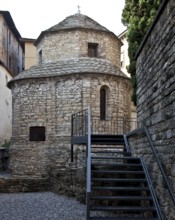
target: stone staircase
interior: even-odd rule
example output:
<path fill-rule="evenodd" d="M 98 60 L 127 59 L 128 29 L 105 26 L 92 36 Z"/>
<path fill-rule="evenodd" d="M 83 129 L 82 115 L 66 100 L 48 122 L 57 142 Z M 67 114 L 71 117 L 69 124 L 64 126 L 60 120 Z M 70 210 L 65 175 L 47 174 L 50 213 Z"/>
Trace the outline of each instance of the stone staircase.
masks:
<path fill-rule="evenodd" d="M 163 219 L 161 213 L 154 190 L 143 159 L 139 158 L 125 156 L 124 146 L 125 146 L 123 135 L 91 135 L 91 180 L 90 182 L 91 192 L 87 194 L 87 220 L 133 220 L 154 220 Z"/>

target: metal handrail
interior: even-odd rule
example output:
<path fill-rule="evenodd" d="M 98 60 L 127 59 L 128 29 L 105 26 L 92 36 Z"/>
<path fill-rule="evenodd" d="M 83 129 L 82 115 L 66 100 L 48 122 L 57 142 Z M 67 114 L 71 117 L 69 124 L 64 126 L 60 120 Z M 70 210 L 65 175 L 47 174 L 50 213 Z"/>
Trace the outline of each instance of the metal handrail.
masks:
<path fill-rule="evenodd" d="M 86 109 L 75 113 L 71 115 L 71 139 L 74 137 L 79 137 L 88 135 L 87 134 L 87 129 L 88 123 L 87 121 L 88 109 Z M 71 140 L 71 161 L 72 163 L 73 161 L 73 156 L 74 146 Z"/>
<path fill-rule="evenodd" d="M 126 135 L 127 141 L 128 139 L 128 137 L 131 136 L 136 135 L 136 134 L 141 132 L 144 131 L 147 137 L 151 148 L 153 152 L 153 154 L 155 158 L 161 173 L 165 182 L 167 188 L 169 192 L 171 198 L 175 206 L 175 197 L 171 187 L 169 181 L 160 161 L 159 157 L 158 157 L 156 152 L 155 147 L 152 140 L 147 128 L 144 126 L 143 128 L 135 129 L 134 131 L 130 132 L 127 134 Z"/>
<path fill-rule="evenodd" d="M 94 134 L 122 134 L 127 133 L 132 130 L 136 128 L 137 120 L 134 118 L 111 117 L 106 117 L 105 120 L 102 120 L 100 116 L 91 116 L 91 133 Z M 79 137 L 87 135 L 87 112 L 88 110 L 87 109 L 76 113 L 71 116 L 71 137 Z"/>
<path fill-rule="evenodd" d="M 95 115 L 91 116 L 91 124 L 92 134 L 121 134 L 126 133 L 136 128 L 137 120 L 134 118 L 115 117 L 105 117 L 105 119 L 101 119 L 101 117 L 99 116 L 93 116 Z"/>
<path fill-rule="evenodd" d="M 87 119 L 88 109 L 84 109 L 86 110 L 83 110 L 79 112 L 75 113 L 71 115 L 71 137 L 78 136 L 82 136 L 87 135 Z"/>
<path fill-rule="evenodd" d="M 152 181 L 149 174 L 147 166 L 143 158 L 141 156 L 140 161 L 141 159 L 141 164 L 142 164 L 145 175 L 148 183 L 149 187 L 154 203 L 156 207 L 158 216 L 160 220 L 163 220 L 164 219 L 159 205 L 155 191 L 153 186 Z"/>
<path fill-rule="evenodd" d="M 123 138 L 124 136 L 124 140 L 125 146 L 124 144 L 125 148 L 124 147 L 125 150 L 125 154 L 127 154 L 127 156 L 131 156 L 131 149 L 129 145 L 127 139 L 127 137 L 124 133 Z"/>
<path fill-rule="evenodd" d="M 90 202 L 91 184 L 91 115 L 90 108 L 88 105 L 88 109 L 82 110 L 84 111 L 78 112 L 76 113 L 71 116 L 71 125 L 72 123 L 71 132 L 71 138 L 76 137 L 85 136 L 87 137 L 86 142 L 86 170 L 87 168 L 86 177 L 86 209 L 87 207 L 86 214 L 86 219 L 88 220 L 90 217 L 90 205 L 89 207 Z M 71 144 L 71 162 L 73 162 L 73 144 Z"/>
<path fill-rule="evenodd" d="M 131 118 L 111 117 L 106 117 L 102 120 L 100 116 L 92 116 L 92 114 L 90 119 L 91 125 L 91 134 L 94 135 L 100 134 L 107 135 L 111 134 L 114 135 L 121 134 L 121 135 L 128 132 L 136 127 L 137 121 L 135 118 Z M 71 115 L 71 162 L 73 162 L 74 156 L 74 144 L 76 141 L 76 143 L 81 141 L 81 143 L 86 144 L 87 140 L 88 131 L 88 109 L 86 109 L 75 113 Z"/>

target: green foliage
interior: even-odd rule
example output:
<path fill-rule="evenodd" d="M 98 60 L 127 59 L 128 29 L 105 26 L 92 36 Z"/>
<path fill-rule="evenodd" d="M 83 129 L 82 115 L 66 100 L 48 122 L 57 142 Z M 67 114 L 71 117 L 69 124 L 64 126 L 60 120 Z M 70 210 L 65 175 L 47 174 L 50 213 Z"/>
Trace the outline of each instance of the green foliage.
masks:
<path fill-rule="evenodd" d="M 133 88 L 133 92 L 132 99 L 136 106 L 136 86 L 137 88 L 136 81 L 136 63 L 135 56 L 141 42 L 142 41 L 145 34 L 152 22 L 155 16 L 155 14 L 160 4 L 161 0 L 125 0 L 125 6 L 122 13 L 122 21 L 124 25 L 128 28 L 127 38 L 129 46 L 128 50 L 128 54 L 130 59 L 130 65 L 128 66 L 128 70 L 131 75 L 132 82 Z"/>
<path fill-rule="evenodd" d="M 5 139 L 5 143 L 1 146 L 5 148 L 9 148 L 11 143 L 10 141 L 6 141 Z"/>

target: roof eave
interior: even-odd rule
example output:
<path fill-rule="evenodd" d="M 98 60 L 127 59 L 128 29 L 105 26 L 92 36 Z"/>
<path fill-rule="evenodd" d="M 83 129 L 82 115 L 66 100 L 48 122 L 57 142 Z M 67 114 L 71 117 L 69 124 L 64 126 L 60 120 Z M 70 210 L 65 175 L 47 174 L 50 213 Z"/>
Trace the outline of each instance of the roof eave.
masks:
<path fill-rule="evenodd" d="M 1 13 L 3 15 L 8 26 L 18 40 L 22 37 L 21 36 L 19 32 L 16 27 L 14 22 L 9 11 L 0 11 L 0 15 Z"/>

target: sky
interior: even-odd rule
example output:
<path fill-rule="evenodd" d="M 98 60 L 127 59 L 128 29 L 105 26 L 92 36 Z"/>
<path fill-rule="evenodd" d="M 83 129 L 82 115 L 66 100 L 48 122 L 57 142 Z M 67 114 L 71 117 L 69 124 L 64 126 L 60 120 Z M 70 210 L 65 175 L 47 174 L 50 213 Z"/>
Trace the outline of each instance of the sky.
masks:
<path fill-rule="evenodd" d="M 123 10 L 125 0 L 27 0 L 0 0 L 0 10 L 9 11 L 16 26 L 16 27 L 23 38 L 31 38 L 36 39 L 41 32 L 55 25 L 65 19 L 65 18 L 78 12 L 78 4 L 80 7 L 80 13 L 88 16 L 93 19 L 106 28 L 111 31 L 118 35 L 123 32 L 127 28 L 122 25 L 121 20 L 122 8 Z"/>

